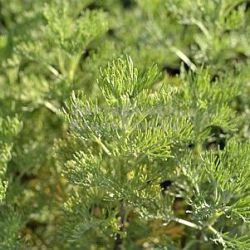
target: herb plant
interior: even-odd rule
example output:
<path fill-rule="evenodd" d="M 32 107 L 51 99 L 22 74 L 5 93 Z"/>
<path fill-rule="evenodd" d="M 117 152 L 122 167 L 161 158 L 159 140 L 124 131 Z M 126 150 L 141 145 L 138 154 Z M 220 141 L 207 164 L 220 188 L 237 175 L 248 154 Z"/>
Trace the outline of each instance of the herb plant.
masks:
<path fill-rule="evenodd" d="M 195 249 L 250 249 L 249 221 L 250 207 L 250 175 L 249 82 L 250 32 L 249 27 L 250 15 L 249 0 L 213 0 L 209 1 L 167 0 L 92 0 L 0 1 L 0 249 L 136 249 Z"/>

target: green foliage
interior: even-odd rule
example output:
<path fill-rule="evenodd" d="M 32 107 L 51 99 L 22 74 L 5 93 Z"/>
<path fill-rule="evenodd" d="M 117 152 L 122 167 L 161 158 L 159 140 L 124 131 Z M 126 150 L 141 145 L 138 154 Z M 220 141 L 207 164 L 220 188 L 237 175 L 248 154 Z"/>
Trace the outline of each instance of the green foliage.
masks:
<path fill-rule="evenodd" d="M 5 192 L 7 188 L 7 182 L 3 180 L 5 176 L 7 168 L 7 164 L 8 162 L 11 158 L 11 151 L 13 146 L 13 142 L 15 137 L 19 132 L 21 128 L 21 123 L 17 120 L 19 119 L 15 118 L 12 119 L 8 117 L 5 119 L 0 118 L 0 170 L 0 176 L 1 180 L 0 185 L 1 189 L 0 190 L 0 194 L 1 194 L 0 198 L 1 202 L 4 198 Z"/>
<path fill-rule="evenodd" d="M 250 163 L 249 68 L 249 24 L 250 18 L 249 1 L 245 0 L 176 0 L 90 0 L 0 1 L 0 249 L 146 249 L 249 249 Z"/>
<path fill-rule="evenodd" d="M 137 217 L 137 223 L 142 224 L 146 220 L 160 219 L 164 223 L 177 222 L 201 231 L 204 236 L 225 247 L 231 244 L 229 236 L 223 235 L 223 227 L 248 222 L 248 206 L 249 202 L 247 181 L 249 177 L 248 165 L 249 145 L 242 145 L 233 140 L 227 146 L 225 152 L 203 151 L 200 146 L 207 136 L 206 129 L 212 126 L 222 127 L 228 130 L 235 128 L 237 120 L 228 105 L 233 97 L 237 95 L 237 88 L 228 88 L 225 92 L 223 84 L 218 84 L 211 89 L 211 79 L 206 71 L 201 71 L 195 74 L 187 74 L 183 71 L 182 84 L 179 88 L 170 85 L 164 81 L 159 83 L 156 90 L 148 89 L 153 83 L 157 84 L 156 71 L 152 68 L 142 74 L 133 65 L 131 58 L 120 58 L 101 70 L 100 86 L 106 103 L 99 104 L 89 101 L 83 94 L 77 97 L 73 94 L 72 98 L 66 110 L 66 117 L 70 124 L 70 137 L 79 139 L 85 147 L 79 146 L 65 165 L 64 176 L 68 178 L 71 183 L 79 187 L 76 192 L 76 197 L 84 196 L 83 203 L 91 204 L 93 197 L 97 204 L 107 204 L 100 213 L 97 222 L 102 230 L 108 234 L 115 220 L 122 216 L 119 208 L 121 204 L 126 211 L 123 220 L 127 221 L 130 213 L 135 213 Z M 179 218 L 171 210 L 174 201 L 173 197 L 180 195 L 192 209 L 188 215 L 190 221 Z M 79 217 L 76 211 L 81 207 L 81 217 L 88 218 L 90 206 L 83 208 L 78 198 L 66 202 L 66 209 Z M 176 187 L 172 192 L 168 191 L 166 196 L 161 194 L 160 185 L 166 178 L 174 178 Z M 77 224 L 77 228 L 94 228 L 90 219 Z M 124 233 L 125 245 L 131 243 L 132 234 Z M 81 235 L 77 229 L 77 235 L 73 235 L 76 244 L 84 235 L 85 229 Z M 187 149 L 190 141 L 195 143 L 196 151 Z M 113 233 L 119 234 L 119 228 L 113 228 Z M 111 207 L 116 210 L 117 214 L 110 211 Z M 130 222 L 125 226 L 129 232 Z"/>
<path fill-rule="evenodd" d="M 13 210 L 10 206 L 10 203 L 6 202 L 6 195 L 8 186 L 8 182 L 6 178 L 7 165 L 11 158 L 12 154 L 12 149 L 15 138 L 21 129 L 21 124 L 16 117 L 11 119 L 8 117 L 5 119 L 0 118 L 0 208 L 1 212 L 0 213 L 0 228 L 1 226 L 0 247 L 2 249 L 17 249 L 19 245 L 20 222 L 17 214 Z"/>

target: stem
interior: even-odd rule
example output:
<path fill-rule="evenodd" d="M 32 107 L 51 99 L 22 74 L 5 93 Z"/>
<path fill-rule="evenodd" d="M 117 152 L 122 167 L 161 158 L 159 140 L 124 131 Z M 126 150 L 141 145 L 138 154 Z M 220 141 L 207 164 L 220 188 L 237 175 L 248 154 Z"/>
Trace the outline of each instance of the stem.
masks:
<path fill-rule="evenodd" d="M 214 227 L 210 226 L 208 226 L 209 231 L 216 235 L 218 238 L 219 243 L 224 247 L 226 246 L 224 245 L 226 245 L 224 240 L 222 236 L 220 234 Z"/>
<path fill-rule="evenodd" d="M 81 58 L 81 54 L 77 54 L 79 55 L 76 55 L 73 59 L 71 63 L 71 66 L 69 70 L 69 79 L 70 83 L 73 83 L 75 77 L 75 73 L 77 69 L 79 62 Z"/>
<path fill-rule="evenodd" d="M 94 135 L 95 136 L 93 136 L 98 145 L 102 148 L 105 153 L 110 156 L 112 155 L 108 148 L 102 143 L 101 139 L 100 139 Z"/>
<path fill-rule="evenodd" d="M 63 77 L 57 69 L 50 65 L 46 65 L 49 71 L 56 77 L 61 80 L 65 79 Z"/>
<path fill-rule="evenodd" d="M 121 200 L 120 203 L 120 209 L 119 213 L 120 221 L 119 231 L 116 235 L 116 238 L 114 244 L 114 248 L 112 249 L 117 250 L 121 250 L 122 248 L 123 241 L 123 237 L 122 235 L 125 230 L 126 216 L 126 211 L 125 204 L 123 200 Z"/>
<path fill-rule="evenodd" d="M 178 223 L 182 224 L 191 228 L 197 229 L 198 230 L 202 230 L 202 228 L 196 224 L 192 222 L 182 219 L 178 218 L 175 218 L 172 220 Z"/>
<path fill-rule="evenodd" d="M 183 61 L 187 64 L 192 71 L 195 72 L 197 68 L 195 64 L 180 50 L 173 46 L 172 47 L 171 45 L 170 50 L 173 52 Z"/>
<path fill-rule="evenodd" d="M 42 104 L 49 110 L 53 113 L 58 114 L 59 112 L 58 108 L 56 107 L 51 103 L 47 101 L 44 101 Z"/>
<path fill-rule="evenodd" d="M 211 35 L 210 35 L 208 30 L 204 25 L 203 23 L 198 21 L 199 20 L 194 19 L 192 20 L 193 24 L 197 25 L 199 29 L 203 32 L 207 39 L 211 39 Z"/>
<path fill-rule="evenodd" d="M 196 237 L 197 243 L 196 250 L 201 250 L 201 244 L 202 240 L 201 242 L 202 235 L 202 231 L 198 231 L 197 235 L 196 233 Z"/>

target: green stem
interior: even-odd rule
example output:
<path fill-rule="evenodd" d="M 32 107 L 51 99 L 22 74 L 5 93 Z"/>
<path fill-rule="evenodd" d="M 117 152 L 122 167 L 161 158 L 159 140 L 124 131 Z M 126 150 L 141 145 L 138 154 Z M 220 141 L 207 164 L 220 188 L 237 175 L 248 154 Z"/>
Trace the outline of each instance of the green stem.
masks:
<path fill-rule="evenodd" d="M 214 227 L 210 226 L 208 226 L 208 230 L 217 236 L 219 241 L 222 245 L 224 248 L 226 245 L 226 244 L 223 238 L 220 234 Z"/>
<path fill-rule="evenodd" d="M 100 139 L 94 135 L 94 138 L 97 143 L 103 150 L 107 155 L 111 156 L 112 155 L 108 148 L 104 145 Z"/>
<path fill-rule="evenodd" d="M 182 219 L 178 218 L 174 218 L 173 221 L 174 221 L 181 224 L 189 227 L 192 228 L 199 230 L 202 230 L 202 227 L 192 222 Z"/>
<path fill-rule="evenodd" d="M 120 222 L 119 231 L 116 235 L 116 238 L 114 244 L 114 250 L 119 250 L 123 249 L 123 235 L 122 235 L 125 230 L 126 216 L 126 210 L 125 203 L 122 199 L 122 201 L 120 201 L 120 208 L 119 212 Z"/>

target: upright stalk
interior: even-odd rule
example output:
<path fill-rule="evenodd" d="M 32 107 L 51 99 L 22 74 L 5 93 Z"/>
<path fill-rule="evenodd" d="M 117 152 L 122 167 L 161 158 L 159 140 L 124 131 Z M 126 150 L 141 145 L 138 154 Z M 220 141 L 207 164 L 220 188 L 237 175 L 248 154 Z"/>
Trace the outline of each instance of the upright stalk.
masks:
<path fill-rule="evenodd" d="M 120 220 L 119 231 L 116 235 L 114 245 L 114 250 L 120 250 L 124 247 L 122 247 L 123 243 L 123 234 L 125 230 L 126 218 L 126 210 L 125 203 L 122 199 L 120 202 L 119 216 Z"/>

